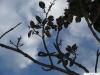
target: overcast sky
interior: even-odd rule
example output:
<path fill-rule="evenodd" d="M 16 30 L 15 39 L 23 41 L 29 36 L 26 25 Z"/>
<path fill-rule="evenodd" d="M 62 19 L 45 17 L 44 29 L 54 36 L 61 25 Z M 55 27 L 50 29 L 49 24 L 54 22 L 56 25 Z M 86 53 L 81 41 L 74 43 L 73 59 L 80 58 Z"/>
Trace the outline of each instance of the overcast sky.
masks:
<path fill-rule="evenodd" d="M 4 33 L 6 31 L 20 22 L 22 22 L 23 23 L 12 32 L 8 34 L 1 40 L 0 41 L 1 42 L 5 43 L 10 45 L 9 40 L 16 41 L 17 37 L 22 36 L 22 42 L 25 44 L 23 48 L 22 49 L 29 54 L 34 58 L 38 60 L 37 53 L 38 53 L 38 49 L 41 45 L 40 46 L 41 40 L 42 39 L 36 36 L 29 38 L 27 37 L 29 21 L 35 19 L 34 16 L 37 15 L 41 16 L 41 17 L 45 16 L 43 15 L 43 11 L 39 8 L 38 4 L 39 0 L 0 0 L 0 35 Z M 64 29 L 61 33 L 60 38 L 63 38 L 64 44 L 68 45 L 69 44 L 71 45 L 75 43 L 78 45 L 78 50 L 79 55 L 77 59 L 77 61 L 84 65 L 92 72 L 94 71 L 95 62 L 96 50 L 100 48 L 98 43 L 96 41 L 87 27 L 87 24 L 83 18 L 81 23 L 77 23 L 73 22 L 69 27 L 68 29 Z M 6 50 L 2 48 L 0 48 L 0 75 L 41 75 L 41 73 L 45 75 L 62 75 L 62 73 L 53 71 L 51 72 L 46 72 L 41 69 L 42 68 L 38 66 L 33 63 L 32 62 L 21 55 L 12 51 Z M 63 14 L 63 9 L 66 8 L 67 6 L 66 0 L 57 0 L 50 13 L 56 17 Z M 46 7 L 48 7 L 48 5 L 54 0 L 42 0 L 46 3 Z M 47 39 L 48 45 L 50 45 L 50 41 L 53 41 L 53 38 L 49 39 Z M 72 68 L 74 69 L 78 69 L 75 71 L 79 71 L 82 73 L 84 71 L 81 71 L 76 67 Z M 100 73 L 100 69 L 98 70 Z M 100 66 L 98 66 L 99 68 L 100 68 Z M 54 35 L 53 33 L 52 35 Z M 66 4 L 66 7 L 65 6 Z"/>

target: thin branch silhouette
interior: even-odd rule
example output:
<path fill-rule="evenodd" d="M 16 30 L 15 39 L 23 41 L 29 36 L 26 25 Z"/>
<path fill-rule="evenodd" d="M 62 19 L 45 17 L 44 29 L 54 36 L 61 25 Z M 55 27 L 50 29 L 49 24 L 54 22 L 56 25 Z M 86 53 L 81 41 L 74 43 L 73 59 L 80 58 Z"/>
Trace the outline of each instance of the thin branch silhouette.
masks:
<path fill-rule="evenodd" d="M 44 28 L 45 24 L 44 23 L 42 30 L 42 39 L 44 47 L 47 53 L 49 54 L 49 51 L 46 44 L 45 39 L 45 33 L 44 35 L 45 29 Z M 46 18 L 47 20 L 48 13 L 49 13 L 51 9 L 54 4 L 54 2 L 57 0 L 54 0 L 49 7 L 48 11 L 46 13 Z M 52 66 L 53 64 L 53 62 L 51 57 L 49 56 L 48 56 L 51 63 Z"/>
<path fill-rule="evenodd" d="M 21 22 L 19 23 L 15 26 L 10 29 L 0 36 L 0 40 L 2 38 L 7 34 L 13 30 L 21 24 Z"/>
<path fill-rule="evenodd" d="M 46 68 L 51 68 L 51 66 L 53 70 L 57 70 L 66 74 L 72 75 L 71 74 L 75 75 L 79 75 L 79 74 L 75 72 L 70 70 L 71 69 L 67 69 L 67 71 L 63 69 L 53 65 L 49 65 L 36 60 L 26 53 L 22 51 L 24 50 L 17 49 L 4 44 L 0 43 L 0 47 L 4 47 L 3 48 L 11 50 L 19 53 L 32 61 L 36 64 L 40 65 L 41 66 L 48 67 Z"/>
<path fill-rule="evenodd" d="M 95 73 L 97 73 L 97 70 L 98 62 L 100 54 L 99 50 L 97 50 L 96 59 L 95 69 Z"/>
<path fill-rule="evenodd" d="M 98 35 L 96 33 L 92 27 L 92 25 L 93 25 L 95 21 L 90 23 L 90 20 L 87 18 L 90 16 L 85 13 L 86 12 L 83 8 L 82 2 L 83 1 L 79 0 L 81 10 L 83 13 L 81 14 L 83 14 L 86 21 L 90 30 L 97 41 L 100 43 L 100 39 Z"/>
<path fill-rule="evenodd" d="M 77 48 L 76 42 L 73 46 L 67 45 L 66 49 L 65 47 L 66 52 L 63 52 L 61 47 L 60 47 L 62 44 L 62 40 L 63 39 L 59 40 L 59 36 L 60 32 L 63 28 L 67 28 L 69 24 L 71 24 L 73 19 L 72 19 L 75 15 L 77 18 L 75 19 L 77 23 L 78 22 L 82 21 L 80 19 L 80 15 L 76 15 L 77 12 L 76 11 L 72 13 L 72 10 L 70 15 L 69 13 L 68 15 L 70 8 L 65 11 L 67 12 L 63 14 L 65 15 L 59 16 L 59 18 L 56 18 L 56 24 L 57 24 L 56 26 L 53 22 L 54 20 L 54 16 L 50 15 L 48 15 L 52 8 L 52 7 L 54 4 L 56 0 L 52 0 L 54 1 L 52 2 L 46 12 L 45 7 L 45 3 L 41 1 L 40 2 L 39 6 L 42 8 L 45 14 L 45 19 L 40 18 L 42 17 L 36 16 L 36 21 L 37 19 L 38 24 L 34 24 L 36 23 L 34 21 L 30 21 L 30 26 L 31 30 L 29 32 L 28 37 L 29 37 L 34 34 L 39 36 L 40 38 L 41 36 L 42 41 L 45 51 L 45 52 L 40 51 L 38 54 L 38 56 L 43 57 L 47 57 L 49 63 L 46 64 L 46 63 L 39 60 L 37 60 L 32 57 L 28 54 L 23 51 L 25 50 L 21 50 L 20 47 L 21 46 L 22 46 L 24 45 L 20 43 L 21 38 L 20 36 L 19 40 L 15 43 L 11 41 L 10 42 L 14 47 L 1 43 L 0 42 L 0 47 L 3 48 L 17 52 L 30 60 L 36 64 L 41 66 L 44 71 L 47 71 L 56 70 L 68 75 L 80 75 L 80 74 L 70 69 L 70 67 L 72 67 L 74 65 L 82 70 L 83 70 L 87 73 L 89 73 L 89 70 L 85 66 L 81 64 L 76 61 L 77 53 L 76 54 Z M 80 11 L 83 12 L 82 15 L 82 17 L 84 17 L 88 25 L 88 27 L 97 41 L 100 43 L 100 39 L 96 33 L 92 26 L 93 25 L 96 20 L 94 20 L 94 22 L 91 22 L 89 18 L 89 16 L 83 6 L 82 1 L 83 0 L 77 0 L 79 1 Z M 53 45 L 56 50 L 56 52 L 51 52 L 51 50 L 49 50 L 46 40 L 46 35 L 48 39 L 50 37 L 51 37 L 50 29 L 55 29 L 55 30 L 57 34 L 54 40 Z M 1 39 L 7 34 L 12 31 L 22 23 L 20 23 L 10 29 L 0 36 L 0 40 Z M 99 50 L 98 49 L 97 53 L 95 68 L 95 73 L 97 73 L 98 61 L 100 54 Z M 39 35 L 40 31 L 43 34 Z M 49 31 L 50 35 L 50 36 L 47 34 Z M 54 58 L 57 58 L 57 60 L 52 59 Z M 61 66 L 59 65 L 60 63 L 61 65 Z M 38 30 L 40 29 L 41 31 Z M 70 56 L 72 55 L 73 57 Z M 70 1 L 72 0 L 68 0 Z M 57 61 L 59 62 L 56 62 Z"/>

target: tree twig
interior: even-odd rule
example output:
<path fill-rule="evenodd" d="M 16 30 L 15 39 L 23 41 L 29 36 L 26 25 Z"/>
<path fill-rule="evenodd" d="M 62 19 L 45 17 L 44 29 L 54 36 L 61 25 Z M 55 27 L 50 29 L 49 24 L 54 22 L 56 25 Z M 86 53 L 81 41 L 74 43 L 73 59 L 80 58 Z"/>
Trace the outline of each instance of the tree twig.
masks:
<path fill-rule="evenodd" d="M 44 28 L 43 26 L 42 33 L 42 39 L 44 47 L 48 55 L 49 54 L 50 54 L 46 44 L 45 42 L 45 38 L 44 31 L 45 33 Z M 53 60 L 52 62 L 51 56 L 48 56 L 51 63 L 52 66 L 53 64 Z"/>
<path fill-rule="evenodd" d="M 21 22 L 19 23 L 15 26 L 10 29 L 0 36 L 0 40 L 1 39 L 7 34 L 13 30 L 21 24 Z"/>
<path fill-rule="evenodd" d="M 43 25 L 42 32 L 42 40 L 44 45 L 45 51 L 46 49 L 47 54 L 50 54 L 45 41 L 45 33 L 44 35 L 45 31 L 45 28 L 44 30 L 45 25 Z M 56 0 L 54 0 L 49 7 L 48 11 L 46 13 L 46 20 L 48 15 L 48 14 L 50 11 L 53 5 Z M 51 65 L 53 65 L 53 62 L 51 56 L 50 55 L 48 56 L 50 61 Z M 45 10 L 45 9 L 44 8 L 44 10 Z"/>
<path fill-rule="evenodd" d="M 89 28 L 96 40 L 100 43 L 100 39 L 94 30 L 93 31 L 92 24 L 94 23 L 90 23 L 89 18 L 88 20 L 89 15 L 87 14 L 86 13 L 86 12 L 83 8 L 83 6 L 81 0 L 79 0 L 81 11 L 84 13 L 82 13 L 87 23 Z"/>
<path fill-rule="evenodd" d="M 53 0 L 53 1 L 49 7 L 48 12 L 47 10 L 46 17 L 47 17 L 50 11 L 56 0 Z"/>
<path fill-rule="evenodd" d="M 36 60 L 26 53 L 22 51 L 24 50 L 17 49 L 4 44 L 0 43 L 0 47 L 14 51 L 19 53 L 27 58 L 36 64 L 49 68 L 53 67 L 53 69 L 61 72 L 66 74 L 73 75 L 71 74 L 75 75 L 79 75 L 79 74 L 73 71 L 72 72 L 69 68 L 67 71 L 63 69 L 53 65 L 49 65 L 41 62 L 37 60 Z"/>
<path fill-rule="evenodd" d="M 59 53 L 61 53 L 61 51 L 58 44 L 58 40 L 60 31 L 57 31 L 56 40 L 56 45 L 54 42 L 54 46 L 58 52 Z"/>
<path fill-rule="evenodd" d="M 97 41 L 100 43 L 100 39 L 94 30 L 93 31 L 92 25 L 86 17 L 85 19 L 86 21 L 90 30 Z"/>
<path fill-rule="evenodd" d="M 77 63 L 78 62 L 73 61 L 74 64 L 78 66 L 78 67 L 82 69 L 87 73 L 89 73 L 89 71 L 86 67 L 81 64 Z M 68 58 L 69 61 L 72 61 L 72 59 Z"/>
<path fill-rule="evenodd" d="M 99 50 L 97 50 L 96 59 L 95 69 L 95 73 L 97 73 L 97 71 L 98 61 L 100 54 Z"/>
<path fill-rule="evenodd" d="M 81 64 L 77 63 L 79 62 L 73 61 L 74 64 L 85 71 L 87 73 L 89 73 L 89 71 L 86 67 Z M 57 56 L 57 54 L 51 54 L 49 55 L 56 58 Z M 70 61 L 72 61 L 72 59 L 70 58 L 66 58 Z M 45 55 L 48 56 L 48 54 Z"/>

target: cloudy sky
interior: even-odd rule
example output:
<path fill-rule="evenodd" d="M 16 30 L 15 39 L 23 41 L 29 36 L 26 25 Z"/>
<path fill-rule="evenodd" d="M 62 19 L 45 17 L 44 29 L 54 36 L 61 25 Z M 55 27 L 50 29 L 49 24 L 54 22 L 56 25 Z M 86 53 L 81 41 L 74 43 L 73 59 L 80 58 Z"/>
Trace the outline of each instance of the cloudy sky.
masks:
<path fill-rule="evenodd" d="M 6 31 L 20 22 L 22 22 L 23 23 L 12 32 L 6 35 L 5 37 L 0 40 L 0 42 L 10 45 L 9 40 L 15 41 L 16 43 L 16 39 L 20 36 L 22 36 L 22 42 L 25 44 L 23 48 L 22 49 L 34 58 L 38 60 L 37 53 L 38 53 L 38 49 L 40 46 L 41 40 L 42 39 L 36 36 L 29 38 L 27 37 L 29 21 L 32 20 L 34 20 L 34 16 L 37 15 L 41 16 L 41 17 L 45 16 L 43 15 L 43 11 L 39 8 L 38 4 L 39 0 L 0 0 L 0 35 L 4 33 Z M 91 71 L 89 72 L 94 72 L 95 61 L 96 55 L 96 50 L 100 48 L 98 43 L 96 41 L 87 27 L 87 24 L 83 18 L 81 23 L 77 23 L 73 22 L 69 27 L 68 29 L 64 29 L 61 33 L 60 38 L 63 38 L 64 44 L 68 45 L 69 44 L 71 45 L 75 43 L 79 46 L 78 49 L 79 57 L 78 55 L 77 61 L 86 66 Z M 49 72 L 46 72 L 42 70 L 40 66 L 38 66 L 33 63 L 32 62 L 21 55 L 12 51 L 6 50 L 2 48 L 0 48 L 0 75 L 41 75 L 41 73 L 45 75 L 62 75 L 62 73 L 53 71 Z M 67 5 L 66 0 L 57 0 L 50 13 L 56 17 L 63 14 L 63 9 L 67 7 L 64 6 Z M 46 3 L 46 7 L 48 7 L 48 5 L 54 0 L 42 0 Z M 52 37 L 51 39 L 47 39 L 48 45 L 50 45 L 50 41 L 53 41 Z M 79 71 L 82 73 L 84 72 L 82 71 L 81 71 L 76 67 L 74 67 L 78 69 L 77 71 Z M 98 71 L 100 72 L 100 68 Z M 100 67 L 99 65 L 98 67 Z"/>

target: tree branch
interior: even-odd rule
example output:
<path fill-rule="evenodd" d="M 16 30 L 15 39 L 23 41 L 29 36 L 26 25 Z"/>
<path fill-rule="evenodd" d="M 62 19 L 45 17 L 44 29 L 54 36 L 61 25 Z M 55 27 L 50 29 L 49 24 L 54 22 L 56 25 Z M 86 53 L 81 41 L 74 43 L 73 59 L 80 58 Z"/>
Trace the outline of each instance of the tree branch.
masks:
<path fill-rule="evenodd" d="M 74 64 L 85 71 L 87 73 L 89 73 L 89 70 L 81 64 L 77 63 L 78 62 L 73 61 Z M 69 61 L 72 61 L 72 59 L 68 58 Z"/>
<path fill-rule="evenodd" d="M 97 71 L 98 61 L 100 54 L 99 50 L 97 50 L 96 59 L 95 69 L 95 73 L 97 73 Z"/>
<path fill-rule="evenodd" d="M 60 32 L 61 31 L 57 30 L 56 40 L 56 44 L 54 45 L 56 49 L 58 52 L 58 53 L 62 53 L 59 47 L 58 42 L 59 34 Z"/>
<path fill-rule="evenodd" d="M 94 30 L 93 31 L 92 25 L 87 18 L 86 16 L 85 19 L 87 23 L 89 28 L 96 40 L 100 43 L 100 39 Z"/>
<path fill-rule="evenodd" d="M 45 33 L 44 35 L 45 31 L 45 28 L 44 30 L 45 25 L 43 25 L 42 32 L 42 39 L 44 47 L 47 53 L 48 54 L 50 54 L 45 41 Z M 46 13 L 46 20 L 47 18 L 47 17 L 51 9 L 54 4 L 54 2 L 57 0 L 54 0 L 49 7 L 48 11 L 44 13 Z M 50 55 L 48 55 L 50 62 L 52 66 L 53 64 L 53 63 L 52 59 Z M 45 12 L 45 9 L 44 10 Z"/>
<path fill-rule="evenodd" d="M 44 28 L 43 26 L 42 33 L 42 39 L 44 47 L 48 55 L 49 54 L 50 54 L 46 44 L 45 42 L 45 38 L 44 31 L 45 33 Z M 52 66 L 53 64 L 51 57 L 52 56 L 48 56 L 51 63 Z"/>
<path fill-rule="evenodd" d="M 10 29 L 0 36 L 0 39 L 2 39 L 5 35 L 13 30 L 21 24 L 21 22 L 19 23 L 15 26 Z"/>
<path fill-rule="evenodd" d="M 61 72 L 66 74 L 73 75 L 79 75 L 79 74 L 73 71 L 72 72 L 69 68 L 67 71 L 61 68 L 57 67 L 53 65 L 49 65 L 36 60 L 26 53 L 19 49 L 14 48 L 1 43 L 0 42 L 0 47 L 14 51 L 19 53 L 29 59 L 36 64 L 49 68 L 53 67 L 53 69 Z"/>
<path fill-rule="evenodd" d="M 53 1 L 49 7 L 48 12 L 47 10 L 46 17 L 47 17 L 50 11 L 56 0 L 53 0 Z"/>
<path fill-rule="evenodd" d="M 86 13 L 86 12 L 83 8 L 83 6 L 81 0 L 79 0 L 81 11 L 84 13 L 82 13 L 87 23 L 89 28 L 96 40 L 100 43 L 100 39 L 94 30 L 93 31 L 92 24 L 94 23 L 90 23 L 89 18 L 88 20 L 89 15 L 87 14 Z"/>
<path fill-rule="evenodd" d="M 81 64 L 77 63 L 79 62 L 73 61 L 74 64 L 85 71 L 87 73 L 89 73 L 89 71 L 86 67 Z M 50 56 L 55 57 L 57 57 L 57 54 L 52 54 L 51 52 Z M 66 58 L 70 61 L 72 61 L 72 59 L 70 58 Z M 48 56 L 48 54 L 45 55 Z"/>

